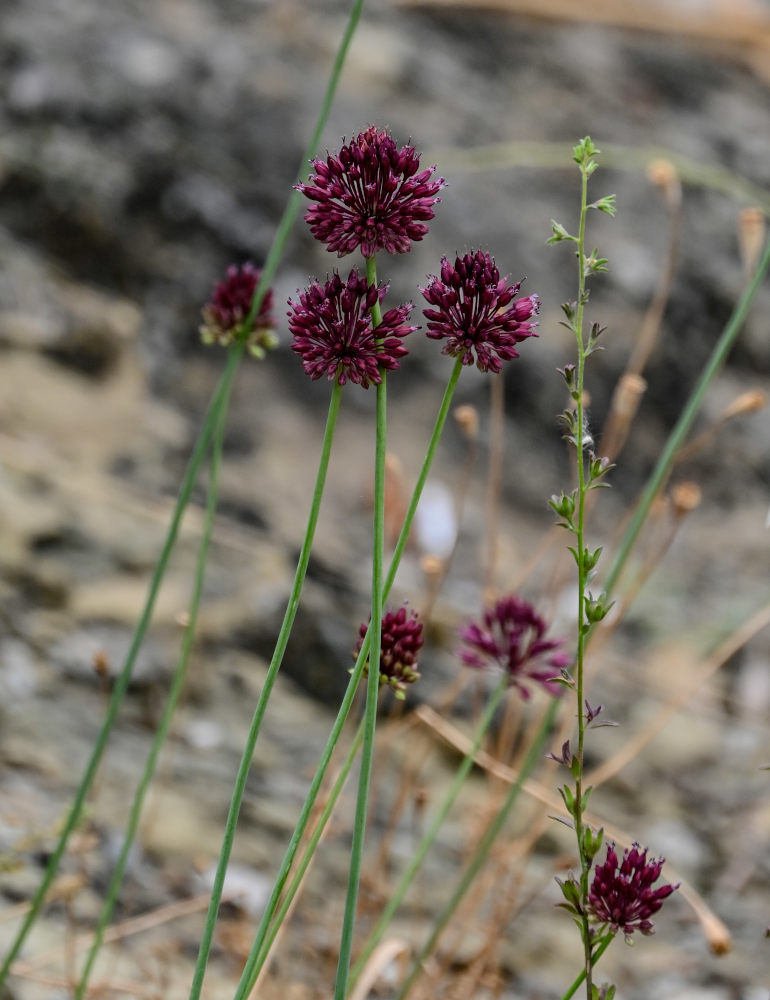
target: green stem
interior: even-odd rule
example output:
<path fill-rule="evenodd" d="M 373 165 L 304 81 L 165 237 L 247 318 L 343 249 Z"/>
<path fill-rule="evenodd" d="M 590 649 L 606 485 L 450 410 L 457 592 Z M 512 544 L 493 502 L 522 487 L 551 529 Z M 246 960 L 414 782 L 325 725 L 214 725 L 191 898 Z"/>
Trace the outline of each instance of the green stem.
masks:
<path fill-rule="evenodd" d="M 667 479 L 677 454 L 690 430 L 708 389 L 724 363 L 735 342 L 758 290 L 770 267 L 770 242 L 769 240 L 762 258 L 752 279 L 746 287 L 726 325 L 690 397 L 669 437 L 652 473 L 616 552 L 606 578 L 605 589 L 607 593 L 614 589 L 656 496 Z"/>
<path fill-rule="evenodd" d="M 305 831 L 321 785 L 351 708 L 369 651 L 370 625 L 359 652 L 347 689 L 328 739 L 320 758 L 319 763 L 285 854 L 248 958 L 236 991 L 234 1000 L 246 1000 L 260 971 L 263 948 L 269 928 L 273 937 L 280 926 L 277 919 L 269 926 L 277 907 L 300 843 Z"/>
<path fill-rule="evenodd" d="M 609 932 L 601 941 L 598 947 L 593 951 L 592 958 L 592 966 L 596 965 L 601 957 L 607 949 L 615 936 L 614 932 Z M 569 1000 L 576 992 L 587 976 L 584 968 L 571 985 L 563 996 L 561 1000 Z"/>
<path fill-rule="evenodd" d="M 335 1000 L 345 1000 L 346 996 L 361 870 L 373 758 L 380 676 L 381 629 L 383 602 L 384 522 L 385 466 L 387 419 L 386 371 L 380 367 L 380 381 L 377 387 L 374 493 L 373 552 L 372 593 L 369 665 L 367 683 L 363 741 L 346 898 L 335 987 Z M 376 259 L 372 257 L 366 260 L 367 281 L 370 287 L 377 284 Z M 378 300 L 371 309 L 373 328 L 377 327 L 383 319 Z"/>
<path fill-rule="evenodd" d="M 364 666 L 369 656 L 370 640 L 372 627 L 370 623 L 355 664 L 350 681 L 310 786 L 292 837 L 286 851 L 269 900 L 235 995 L 235 1000 L 246 1000 L 255 982 L 261 966 L 257 963 L 262 953 L 269 923 L 272 919 L 310 815 L 333 753 L 349 713 Z M 383 586 L 383 602 L 387 599 L 393 584 L 409 535 L 415 514 L 449 411 L 462 366 L 459 358 L 455 363 L 443 396 L 423 462 Z M 276 921 L 271 929 L 271 934 L 279 928 Z"/>
<path fill-rule="evenodd" d="M 584 162 L 581 166 L 581 206 L 577 250 L 579 277 L 578 303 L 574 330 L 577 342 L 578 356 L 576 395 L 576 432 L 575 436 L 578 483 L 577 491 L 578 515 L 575 530 L 575 547 L 577 552 L 578 584 L 576 675 L 576 688 L 578 739 L 576 758 L 574 824 L 581 870 L 580 889 L 583 902 L 587 900 L 590 863 L 584 851 L 583 794 L 583 765 L 585 734 L 584 697 L 584 670 L 586 634 L 585 617 L 587 575 L 584 555 L 586 492 L 584 444 L 584 412 L 583 399 L 586 356 L 583 328 L 583 320 L 586 295 L 585 229 L 588 207 L 587 196 L 588 174 L 587 167 Z M 581 918 L 585 965 L 587 997 L 591 1000 L 592 984 L 590 934 L 584 906 Z"/>
<path fill-rule="evenodd" d="M 102 944 L 104 932 L 110 920 L 123 878 L 128 856 L 134 841 L 146 793 L 153 777 L 160 751 L 165 741 L 183 686 L 195 637 L 195 631 L 203 587 L 206 565 L 218 498 L 220 466 L 229 395 L 229 391 L 223 399 L 213 437 L 210 478 L 204 524 L 198 554 L 192 592 L 188 610 L 188 620 L 177 665 L 165 709 L 153 741 L 132 805 L 123 843 L 108 890 L 90 951 L 75 992 L 75 1000 L 82 1000 L 93 966 Z"/>
<path fill-rule="evenodd" d="M 420 973 L 425 960 L 434 948 L 449 921 L 464 897 L 468 889 L 485 862 L 493 844 L 502 830 L 524 784 L 543 753 L 544 745 L 557 716 L 559 700 L 553 698 L 542 724 L 528 751 L 516 781 L 512 785 L 500 809 L 492 821 L 452 896 L 439 915 L 429 938 L 416 957 L 409 975 L 399 991 L 396 1000 L 404 1000 Z"/>
<path fill-rule="evenodd" d="M 336 381 L 332 391 L 316 481 L 307 526 L 289 599 L 274 651 L 253 716 L 236 777 L 219 858 L 190 994 L 191 1000 L 200 996 L 204 976 L 236 828 L 254 750 L 265 712 L 283 657 L 298 607 L 318 518 L 329 460 L 334 430 L 340 404 L 342 387 Z"/>
<path fill-rule="evenodd" d="M 70 836 L 79 821 L 86 798 L 95 776 L 122 701 L 127 691 L 132 669 L 150 623 L 155 601 L 177 538 L 183 515 L 190 498 L 202 460 L 209 446 L 214 429 L 226 405 L 231 384 L 243 351 L 243 344 L 236 344 L 229 353 L 226 366 L 213 395 L 207 415 L 185 472 L 161 553 L 152 576 L 144 606 L 125 660 L 115 681 L 103 724 L 95 741 L 80 784 L 76 792 L 58 841 L 48 863 L 45 873 L 23 922 L 0 969 L 0 988 L 5 979 L 39 913 L 46 895 L 55 877 Z"/>
<path fill-rule="evenodd" d="M 253 949 L 243 975 L 255 981 L 270 953 L 274 941 L 295 897 L 343 788 L 364 736 L 364 719 L 362 718 L 355 737 L 331 792 L 327 803 L 299 863 L 295 874 L 270 927 L 258 949 Z M 247 992 L 252 991 L 249 985 Z"/>
<path fill-rule="evenodd" d="M 483 716 L 474 735 L 472 745 L 457 771 L 451 786 L 416 849 L 398 884 L 392 893 L 377 923 L 366 940 L 356 961 L 351 970 L 350 985 L 354 985 L 384 933 L 414 879 L 448 814 L 460 792 L 481 745 L 482 740 L 507 689 L 509 679 L 506 673 L 501 679 L 499 684 L 490 697 Z"/>

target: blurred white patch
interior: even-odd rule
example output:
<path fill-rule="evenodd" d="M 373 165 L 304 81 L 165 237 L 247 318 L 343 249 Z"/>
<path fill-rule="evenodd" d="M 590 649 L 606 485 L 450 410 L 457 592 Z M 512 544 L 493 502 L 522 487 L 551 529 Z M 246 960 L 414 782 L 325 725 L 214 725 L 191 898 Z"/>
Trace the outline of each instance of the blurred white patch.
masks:
<path fill-rule="evenodd" d="M 205 719 L 192 719 L 184 726 L 183 737 L 190 746 L 201 750 L 214 749 L 222 745 L 224 741 L 224 733 L 222 727 L 213 720 Z"/>
<path fill-rule="evenodd" d="M 223 889 L 223 897 L 239 906 L 253 917 L 257 917 L 263 912 L 269 897 L 272 881 L 250 868 L 236 864 L 232 864 L 227 869 Z M 212 865 L 202 876 L 207 888 L 213 887 L 216 870 L 216 866 Z"/>
<path fill-rule="evenodd" d="M 415 514 L 414 530 L 416 540 L 422 552 L 444 559 L 450 555 L 454 547 L 457 534 L 457 521 L 452 493 L 445 484 L 435 481 L 427 481 Z"/>

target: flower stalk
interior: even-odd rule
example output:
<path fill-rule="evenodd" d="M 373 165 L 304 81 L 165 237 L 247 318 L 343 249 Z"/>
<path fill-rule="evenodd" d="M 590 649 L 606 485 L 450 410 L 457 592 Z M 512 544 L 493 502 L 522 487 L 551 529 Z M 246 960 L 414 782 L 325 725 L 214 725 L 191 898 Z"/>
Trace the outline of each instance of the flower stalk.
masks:
<path fill-rule="evenodd" d="M 383 587 L 385 470 L 387 405 L 385 370 L 377 387 L 374 500 L 372 595 L 369 668 L 367 680 L 363 739 L 347 891 L 335 988 L 335 1000 L 345 1000 L 346 996 L 361 870 L 373 757 L 380 675 L 379 671 L 382 631 Z M 377 286 L 376 256 L 366 257 L 367 280 L 371 288 Z M 372 325 L 376 336 L 378 327 L 383 319 L 378 300 L 372 307 Z"/>

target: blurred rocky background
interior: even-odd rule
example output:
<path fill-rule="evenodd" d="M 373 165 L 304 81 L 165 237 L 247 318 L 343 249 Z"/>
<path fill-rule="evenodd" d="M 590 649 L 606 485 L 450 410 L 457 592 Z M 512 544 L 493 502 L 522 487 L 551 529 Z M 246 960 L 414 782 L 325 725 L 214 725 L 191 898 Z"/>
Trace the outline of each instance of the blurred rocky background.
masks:
<path fill-rule="evenodd" d="M 229 262 L 263 261 L 302 158 L 348 11 L 347 2 L 285 0 L 2 0 L 0 25 L 0 860 L 3 869 L 0 947 L 9 939 L 38 878 L 104 712 L 106 675 L 119 669 L 163 539 L 175 492 L 224 358 L 198 342 L 199 310 Z M 583 3 L 370 3 L 357 32 L 319 153 L 375 123 L 414 143 L 449 181 L 428 238 L 403 257 L 380 265 L 395 298 L 420 300 L 417 288 L 446 255 L 482 246 L 543 302 L 538 341 L 529 341 L 505 375 L 506 436 L 497 585 L 511 587 L 552 522 L 545 499 L 568 482 L 568 459 L 555 417 L 566 403 L 557 369 L 575 350 L 560 322 L 560 302 L 575 296 L 574 260 L 564 246 L 546 247 L 552 217 L 574 226 L 580 192 L 568 146 L 587 133 L 608 153 L 592 194 L 618 193 L 618 218 L 594 217 L 591 234 L 611 267 L 592 291 L 590 316 L 609 328 L 588 374 L 593 420 L 598 429 L 666 269 L 672 216 L 646 168 L 656 158 L 677 163 L 683 188 L 678 255 L 640 412 L 596 521 L 598 545 L 632 502 L 746 282 L 738 225 L 742 209 L 758 225 L 770 208 L 770 4 L 760 2 L 587 0 Z M 192 673 L 121 901 L 120 919 L 186 900 L 191 905 L 149 934 L 125 935 L 98 971 L 110 995 L 186 997 L 210 866 L 216 855 L 239 751 L 283 609 L 306 516 L 329 386 L 307 383 L 280 321 L 281 346 L 263 363 L 244 360 L 234 391 L 218 520 Z M 730 956 L 712 956 L 692 912 L 678 898 L 661 917 L 659 937 L 605 960 L 627 1000 L 766 1000 L 769 982 L 770 802 L 767 783 L 770 644 L 765 630 L 711 679 L 650 747 L 603 791 L 596 810 L 669 859 L 727 923 L 735 942 Z M 366 616 L 373 395 L 351 386 L 344 403 L 306 596 L 257 756 L 235 858 L 241 883 L 215 952 L 209 997 L 230 996 L 261 905 L 346 679 L 356 627 Z M 678 682 L 696 684 L 701 659 L 767 599 L 770 420 L 762 409 L 732 420 L 675 474 L 700 486 L 703 501 L 681 526 L 667 558 L 633 607 L 592 692 L 624 726 L 596 748 L 597 761 L 656 716 Z M 205 476 L 188 517 L 82 832 L 55 901 L 30 939 L 9 995 L 22 998 L 66 996 L 75 935 L 93 924 L 120 840 L 125 809 L 174 667 L 201 523 Z M 499 942 L 500 996 L 530 999 L 561 995 L 580 963 L 571 921 L 553 911 L 552 864 L 570 843 L 555 833 L 529 870 L 532 902 Z M 440 598 L 415 700 L 432 699 L 455 677 L 452 628 L 482 603 L 489 381 L 468 370 L 455 398 L 480 408 L 479 452 L 453 568 Z M 341 913 L 347 827 L 341 818 L 292 930 L 303 942 L 280 957 L 264 996 L 327 997 L 339 922 L 322 915 L 330 898 Z M 417 333 L 408 362 L 389 385 L 394 493 L 410 490 L 451 363 Z M 766 283 L 697 426 L 703 432 L 743 393 L 770 389 L 770 286 Z M 352 265 L 325 254 L 298 219 L 275 283 L 276 311 L 309 277 Z M 467 831 L 458 815 L 399 930 L 422 934 Z M 437 457 L 429 521 L 438 519 L 462 477 L 468 443 L 452 424 Z M 419 607 L 429 590 L 418 557 L 430 553 L 427 535 L 405 561 L 396 594 Z M 535 576 L 526 590 L 566 627 L 570 594 L 554 596 Z M 454 761 L 435 746 L 423 784 L 430 801 Z M 455 955 L 459 975 L 478 949 L 479 929 L 470 919 Z M 404 832 L 396 854 L 408 853 L 416 833 Z"/>

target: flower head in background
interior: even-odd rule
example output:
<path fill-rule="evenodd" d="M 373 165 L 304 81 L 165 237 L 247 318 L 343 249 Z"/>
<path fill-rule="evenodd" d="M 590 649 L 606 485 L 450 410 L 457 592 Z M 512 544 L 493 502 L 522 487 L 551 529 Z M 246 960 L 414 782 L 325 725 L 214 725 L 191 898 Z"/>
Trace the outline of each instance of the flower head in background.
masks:
<path fill-rule="evenodd" d="M 409 612 L 403 606 L 394 612 L 386 612 L 382 618 L 380 661 L 380 685 L 388 684 L 393 689 L 396 698 L 404 699 L 406 686 L 418 680 L 420 676 L 416 669 L 419 652 L 423 644 L 423 627 L 416 612 Z M 360 633 L 354 656 L 358 657 L 369 625 L 365 623 L 360 626 Z"/>
<path fill-rule="evenodd" d="M 210 301 L 202 310 L 204 324 L 199 328 L 203 342 L 207 344 L 217 342 L 227 347 L 235 340 L 250 312 L 254 294 L 262 272 L 249 261 L 240 266 L 232 265 L 227 269 L 225 280 L 216 284 Z M 258 357 L 263 357 L 265 350 L 276 346 L 277 340 L 273 331 L 274 321 L 272 314 L 272 290 L 268 289 L 246 336 L 246 340 L 249 350 Z"/>
<path fill-rule="evenodd" d="M 405 323 L 413 307 L 410 302 L 385 313 L 380 324 L 374 329 L 371 308 L 384 297 L 388 286 L 368 285 L 366 278 L 353 269 L 345 282 L 336 272 L 323 284 L 315 280 L 299 297 L 298 301 L 289 300 L 289 327 L 294 337 L 292 348 L 301 358 L 304 370 L 313 380 L 325 376 L 331 381 L 335 380 L 342 386 L 349 380 L 364 387 L 381 382 L 380 368 L 391 371 L 399 368 L 399 359 L 408 353 L 401 340 L 418 328 Z"/>
<path fill-rule="evenodd" d="M 442 258 L 440 276 L 429 276 L 429 285 L 419 290 L 434 309 L 425 309 L 428 338 L 446 340 L 442 353 L 461 358 L 464 365 L 476 364 L 481 371 L 500 372 L 503 362 L 518 357 L 517 344 L 535 334 L 532 318 L 539 310 L 539 301 L 536 295 L 518 298 L 521 282 L 508 285 L 508 278 L 501 278 L 493 258 L 480 250 L 457 257 L 453 265 L 446 257 Z"/>
<path fill-rule="evenodd" d="M 557 680 L 570 661 L 566 653 L 558 651 L 564 640 L 546 638 L 547 625 L 528 602 L 513 595 L 498 600 L 494 606 L 485 610 L 481 622 L 472 622 L 461 629 L 459 635 L 463 645 L 460 650 L 460 657 L 464 665 L 478 669 L 497 667 L 508 674 L 511 684 L 517 688 L 526 700 L 531 696 L 525 682 L 533 681 L 539 684 L 551 695 L 559 694 L 562 686 Z"/>
<path fill-rule="evenodd" d="M 383 249 L 391 254 L 409 252 L 412 242 L 422 240 L 429 228 L 424 224 L 434 216 L 433 206 L 439 201 L 438 192 L 445 184 L 443 178 L 431 179 L 435 166 L 422 170 L 414 147 L 407 145 L 399 149 L 387 132 L 371 126 L 348 144 L 344 144 L 337 155 L 311 161 L 314 171 L 308 182 L 295 185 L 307 198 L 316 203 L 307 210 L 305 217 L 315 238 L 342 257 L 360 248 L 363 257 L 370 258 Z"/>
<path fill-rule="evenodd" d="M 660 876 L 664 859 L 648 859 L 646 848 L 643 852 L 635 842 L 625 853 L 620 863 L 613 845 L 608 846 L 605 862 L 596 869 L 589 893 L 587 908 L 590 915 L 596 922 L 607 925 L 615 932 L 622 931 L 627 938 L 637 929 L 644 935 L 653 934 L 653 926 L 649 918 L 660 909 L 664 900 L 677 889 L 678 885 L 665 884 L 652 888 Z"/>

